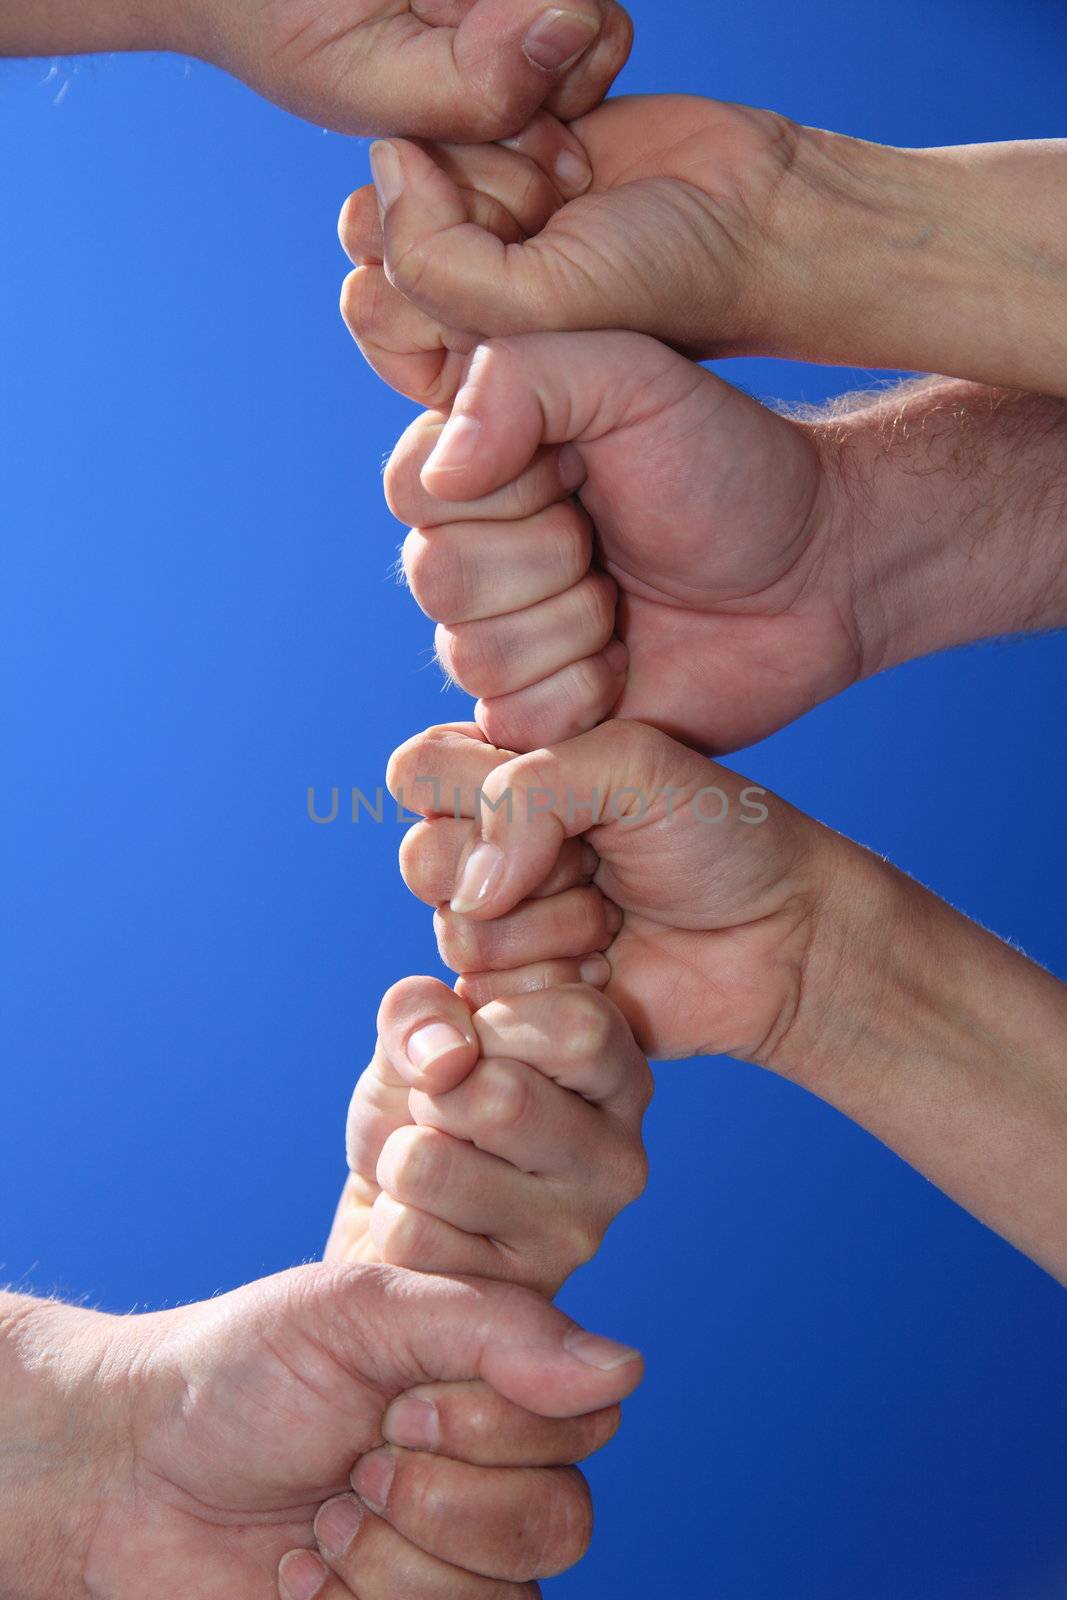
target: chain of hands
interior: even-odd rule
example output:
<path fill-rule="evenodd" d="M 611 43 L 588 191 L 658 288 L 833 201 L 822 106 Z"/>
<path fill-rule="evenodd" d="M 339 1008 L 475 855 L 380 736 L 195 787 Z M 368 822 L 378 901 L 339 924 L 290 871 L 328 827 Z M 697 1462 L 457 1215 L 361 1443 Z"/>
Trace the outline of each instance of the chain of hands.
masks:
<path fill-rule="evenodd" d="M 395 753 L 389 787 L 424 819 L 405 838 L 400 867 L 411 890 L 434 908 L 439 947 L 458 984 L 407 978 L 382 1001 L 375 1054 L 351 1102 L 346 1184 L 324 1260 L 195 1307 L 131 1318 L 0 1296 L 0 1383 L 7 1403 L 14 1575 L 0 1562 L 0 1595 L 188 1596 L 314 1600 L 526 1600 L 585 1552 L 592 1512 L 577 1463 L 610 1439 L 642 1369 L 634 1350 L 578 1329 L 548 1303 L 647 1179 L 640 1126 L 652 1092 L 647 1059 L 726 1053 L 785 1075 L 854 1117 L 1053 1273 L 1067 1274 L 1063 986 L 889 867 L 710 758 L 754 743 L 865 676 L 947 645 L 1067 622 L 1062 540 L 1067 266 L 1053 183 L 1065 155 L 1054 142 L 936 152 L 883 150 L 746 108 L 683 97 L 603 99 L 629 52 L 630 21 L 613 0 L 273 0 L 140 8 L 135 20 L 54 0 L 48 16 L 0 7 L 4 50 L 171 47 L 206 56 L 300 114 L 344 131 L 404 134 L 373 146 L 375 185 L 350 197 L 339 230 L 354 267 L 341 299 L 349 329 L 384 380 L 428 409 L 400 441 L 386 476 L 390 508 L 409 528 L 403 567 L 449 674 L 478 700 L 474 722 L 428 729 Z M 743 352 L 953 373 L 806 419 L 774 413 L 693 362 Z"/>

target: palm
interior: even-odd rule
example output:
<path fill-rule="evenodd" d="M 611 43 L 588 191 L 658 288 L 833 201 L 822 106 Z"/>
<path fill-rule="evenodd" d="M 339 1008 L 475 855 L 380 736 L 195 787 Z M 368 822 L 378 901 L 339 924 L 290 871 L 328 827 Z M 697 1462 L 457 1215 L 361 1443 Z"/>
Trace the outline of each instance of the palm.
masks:
<path fill-rule="evenodd" d="M 712 375 L 670 357 L 668 398 L 649 413 L 581 447 L 589 476 L 580 496 L 597 530 L 599 560 L 620 586 L 618 633 L 631 651 L 627 687 L 615 714 L 659 726 L 687 743 L 719 753 L 754 742 L 854 682 L 860 664 L 849 607 L 848 543 L 830 528 L 820 459 L 809 430 L 771 412 Z"/>
<path fill-rule="evenodd" d="M 198 1596 L 258 1600 L 271 1591 L 279 1557 L 296 1545 L 312 1543 L 312 1520 L 322 1501 L 346 1488 L 356 1458 L 380 1443 L 381 1416 L 402 1382 L 392 1376 L 388 1343 L 374 1350 L 351 1323 L 344 1328 L 351 1355 L 342 1362 L 317 1332 L 333 1314 L 340 1323 L 343 1309 L 331 1306 L 331 1285 L 341 1278 L 285 1276 L 180 1314 L 156 1347 L 139 1391 L 133 1422 L 133 1458 L 124 1495 L 105 1509 L 97 1542 L 98 1557 L 115 1592 L 161 1594 L 172 1588 L 174 1572 L 198 1573 Z"/>

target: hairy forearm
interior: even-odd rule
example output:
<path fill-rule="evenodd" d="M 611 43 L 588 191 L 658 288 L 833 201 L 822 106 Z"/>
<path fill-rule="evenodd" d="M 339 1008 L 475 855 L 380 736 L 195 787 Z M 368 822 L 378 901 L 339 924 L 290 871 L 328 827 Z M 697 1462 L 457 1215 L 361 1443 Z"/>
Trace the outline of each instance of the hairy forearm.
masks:
<path fill-rule="evenodd" d="M 1048 140 L 929 150 L 899 150 L 812 129 L 800 129 L 795 158 L 781 184 L 767 231 L 764 348 L 827 363 L 946 373 L 984 383 L 1067 396 L 1067 140 Z"/>
<path fill-rule="evenodd" d="M 0 56 L 51 56 L 101 52 L 191 48 L 190 10 L 191 0 L 0 0 Z"/>
<path fill-rule="evenodd" d="M 0 1600 L 81 1600 L 85 1593 L 84 1558 L 107 1479 L 118 1414 L 108 1402 L 109 1386 L 97 1338 L 103 1320 L 93 1313 L 18 1295 L 0 1293 Z"/>
<path fill-rule="evenodd" d="M 934 379 L 907 383 L 878 395 L 840 403 L 812 427 L 832 487 L 834 538 L 848 543 L 853 577 L 853 594 L 865 675 L 939 649 L 996 636 L 1053 629 L 1067 625 L 1067 402 L 954 380 Z"/>
<path fill-rule="evenodd" d="M 1067 1283 L 1067 986 L 894 869 L 852 844 L 835 839 L 824 906 L 814 933 L 801 1006 L 771 1065 L 806 1086 L 878 1137 L 972 1213 Z"/>

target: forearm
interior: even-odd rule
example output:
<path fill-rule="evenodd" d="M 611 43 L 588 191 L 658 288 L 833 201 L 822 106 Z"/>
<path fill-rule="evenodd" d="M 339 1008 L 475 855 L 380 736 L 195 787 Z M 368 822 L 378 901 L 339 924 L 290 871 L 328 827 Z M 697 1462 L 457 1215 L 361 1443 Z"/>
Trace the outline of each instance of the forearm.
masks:
<path fill-rule="evenodd" d="M 103 52 L 191 48 L 190 0 L 0 0 L 0 56 L 51 56 Z"/>
<path fill-rule="evenodd" d="M 96 1403 L 107 1388 L 95 1335 L 99 1320 L 94 1313 L 0 1292 L 0 1600 L 81 1600 L 85 1594 L 84 1563 L 105 1478 L 113 1421 L 108 1407 Z"/>
<path fill-rule="evenodd" d="M 800 129 L 794 158 L 777 191 L 766 248 L 764 349 L 824 363 L 946 373 L 984 383 L 1067 396 L 1067 141 L 1048 140 L 929 150 L 898 150 L 811 129 Z"/>
<path fill-rule="evenodd" d="M 864 675 L 943 648 L 1001 635 L 1053 629 L 1067 625 L 1067 402 L 953 380 L 935 379 L 903 385 L 850 408 L 847 402 L 813 425 L 833 503 L 831 538 L 847 546 Z"/>
<path fill-rule="evenodd" d="M 800 1009 L 771 1064 L 861 1124 L 976 1216 L 1067 1283 L 1067 986 L 883 862 L 848 842 L 835 840 L 827 893 L 813 938 Z"/>

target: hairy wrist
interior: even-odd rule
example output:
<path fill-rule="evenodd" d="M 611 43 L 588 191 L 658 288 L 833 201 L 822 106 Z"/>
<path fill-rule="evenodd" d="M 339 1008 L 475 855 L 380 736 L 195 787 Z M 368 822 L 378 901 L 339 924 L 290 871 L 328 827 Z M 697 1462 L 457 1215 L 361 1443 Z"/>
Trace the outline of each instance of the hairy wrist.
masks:
<path fill-rule="evenodd" d="M 912 380 L 874 394 L 843 397 L 811 424 L 829 488 L 833 541 L 845 551 L 863 677 L 933 651 L 1006 634 L 1049 629 L 1067 625 L 1067 402 L 948 379 Z"/>
<path fill-rule="evenodd" d="M 86 1558 L 100 1504 L 119 1459 L 122 1378 L 118 1372 L 109 1373 L 104 1326 L 110 1319 L 57 1303 L 0 1294 L 0 1600 L 82 1600 L 87 1594 L 84 1577 Z"/>

